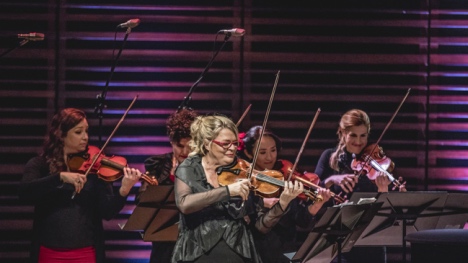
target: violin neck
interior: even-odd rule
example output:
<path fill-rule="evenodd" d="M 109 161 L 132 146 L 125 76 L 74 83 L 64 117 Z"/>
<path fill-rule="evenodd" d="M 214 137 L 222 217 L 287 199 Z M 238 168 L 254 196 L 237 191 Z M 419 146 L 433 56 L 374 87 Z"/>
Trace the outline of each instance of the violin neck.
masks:
<path fill-rule="evenodd" d="M 122 165 L 118 163 L 117 163 L 105 158 L 102 158 L 101 160 L 101 164 L 102 164 L 121 171 L 126 167 Z"/>
<path fill-rule="evenodd" d="M 113 168 L 122 172 L 125 167 L 125 166 L 118 163 L 105 158 L 102 158 L 101 160 L 101 164 L 108 167 Z M 146 181 L 148 184 L 153 185 L 158 185 L 158 183 L 157 179 L 153 176 L 149 176 L 146 174 L 141 174 L 141 180 Z"/>
<path fill-rule="evenodd" d="M 266 174 L 257 173 L 255 177 L 256 179 L 260 181 L 269 183 L 280 187 L 284 187 L 284 181 L 282 181 L 278 179 L 265 175 Z"/>

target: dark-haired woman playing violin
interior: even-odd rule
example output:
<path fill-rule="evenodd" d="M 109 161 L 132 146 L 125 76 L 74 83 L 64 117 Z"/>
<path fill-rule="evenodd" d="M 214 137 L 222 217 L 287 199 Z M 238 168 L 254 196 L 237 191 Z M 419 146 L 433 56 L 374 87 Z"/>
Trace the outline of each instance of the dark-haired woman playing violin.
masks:
<path fill-rule="evenodd" d="M 331 189 L 337 194 L 341 192 L 347 193 L 358 192 L 388 192 L 388 185 L 391 183 L 388 177 L 383 174 L 379 174 L 373 182 L 366 176 L 356 176 L 352 168 L 353 154 L 360 156 L 367 145 L 370 129 L 370 120 L 368 116 L 364 111 L 357 109 L 351 109 L 342 116 L 339 125 L 337 133 L 339 142 L 335 148 L 331 148 L 324 151 L 321 156 L 316 167 L 315 173 L 320 176 L 320 178 L 326 187 Z M 354 247 L 350 252 L 342 254 L 341 262 L 360 262 L 358 263 L 370 262 L 374 263 L 385 262 L 385 252 L 383 248 L 366 248 Z"/>
<path fill-rule="evenodd" d="M 330 191 L 326 189 L 319 189 L 318 194 L 322 196 L 323 200 L 315 202 L 308 201 L 297 198 L 291 201 L 289 208 L 285 215 L 281 218 L 278 224 L 274 226 L 272 230 L 266 234 L 260 233 L 254 230 L 255 243 L 264 262 L 291 262 L 284 254 L 297 251 L 303 238 L 298 237 L 297 227 L 308 228 L 314 221 L 314 217 L 323 205 L 330 197 Z M 243 143 L 239 148 L 239 154 L 250 162 L 258 146 L 259 148 L 257 160 L 255 164 L 255 168 L 260 171 L 267 170 L 283 170 L 284 161 L 278 159 L 278 152 L 280 151 L 282 143 L 280 138 L 268 129 L 265 129 L 263 136 L 260 142 L 259 141 L 261 134 L 262 126 L 254 126 L 241 136 Z M 278 200 L 278 198 L 262 198 L 266 209 L 272 207 Z"/>
<path fill-rule="evenodd" d="M 42 154 L 29 160 L 25 167 L 23 177 L 19 189 L 19 195 L 21 199 L 35 206 L 34 214 L 33 235 L 31 250 L 30 262 L 48 263 L 63 262 L 105 262 L 103 228 L 102 219 L 108 220 L 117 215 L 124 205 L 128 195 L 135 183 L 139 181 L 141 172 L 136 169 L 124 168 L 124 173 L 118 193 L 114 194 L 112 183 L 98 178 L 97 174 L 85 174 L 70 171 L 68 164 L 68 156 L 87 151 L 88 143 L 88 123 L 84 112 L 74 108 L 66 108 L 55 115 L 52 120 L 48 134 L 43 146 Z"/>
<path fill-rule="evenodd" d="M 193 121 L 198 115 L 196 111 L 187 108 L 183 108 L 171 114 L 166 121 L 166 130 L 172 150 L 171 152 L 156 155 L 148 157 L 144 162 L 146 172 L 151 176 L 155 177 L 160 185 L 173 185 L 175 178 L 175 171 L 179 164 L 185 160 L 190 152 L 189 140 L 191 139 L 190 134 L 190 126 Z M 171 262 L 172 253 L 175 245 L 175 241 L 168 241 L 160 242 L 154 241 L 152 244 L 152 248 L 149 263 L 167 263 Z M 140 194 L 144 193 L 147 188 L 151 186 L 143 182 L 139 190 Z M 178 221 L 178 217 L 170 219 L 169 223 L 175 223 Z M 140 195 L 139 195 L 136 202 L 138 202 Z M 154 220 L 159 220 L 157 216 Z"/>

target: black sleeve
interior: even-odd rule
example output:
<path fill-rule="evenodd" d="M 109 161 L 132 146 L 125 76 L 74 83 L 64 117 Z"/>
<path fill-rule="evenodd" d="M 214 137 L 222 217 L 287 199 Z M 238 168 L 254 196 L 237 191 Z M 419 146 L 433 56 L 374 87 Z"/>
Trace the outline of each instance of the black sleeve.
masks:
<path fill-rule="evenodd" d="M 172 184 L 172 181 L 170 181 L 169 177 L 172 167 L 172 153 L 167 153 L 165 154 L 157 155 L 149 157 L 144 161 L 145 171 L 150 177 L 154 176 L 157 180 L 159 185 L 163 185 Z M 135 201 L 138 204 L 141 196 L 146 190 L 149 185 L 146 181 L 143 181 L 138 191 Z"/>
<path fill-rule="evenodd" d="M 315 173 L 319 176 L 321 181 L 323 181 L 334 173 L 329 164 L 329 160 L 332 153 L 333 149 L 327 149 L 322 153 L 316 166 Z"/>
<path fill-rule="evenodd" d="M 28 161 L 25 167 L 23 174 L 22 180 L 19 187 L 18 193 L 20 199 L 29 203 L 34 203 L 40 200 L 46 196 L 59 192 L 70 192 L 70 197 L 74 190 L 74 187 L 70 184 L 66 184 L 61 182 L 59 174 L 50 174 L 48 166 L 44 158 L 40 157 L 34 157 Z"/>
<path fill-rule="evenodd" d="M 122 210 L 124 206 L 128 196 L 122 197 L 118 191 L 115 191 L 117 193 L 114 193 L 114 188 L 112 182 L 108 182 L 100 179 L 97 180 L 98 185 L 97 189 L 99 193 L 99 203 L 101 215 L 103 219 L 108 220 L 113 218 Z"/>
<path fill-rule="evenodd" d="M 296 225 L 302 228 L 306 228 L 308 227 L 314 222 L 315 216 L 309 213 L 308 206 L 312 204 L 309 200 L 308 202 L 295 199 L 296 200 L 293 200 L 295 207 L 296 213 L 294 213 Z"/>

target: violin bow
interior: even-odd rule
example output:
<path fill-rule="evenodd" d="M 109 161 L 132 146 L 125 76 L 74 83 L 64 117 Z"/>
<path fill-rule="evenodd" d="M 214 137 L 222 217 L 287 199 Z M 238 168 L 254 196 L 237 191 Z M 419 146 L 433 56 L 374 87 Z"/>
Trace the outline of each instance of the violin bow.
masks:
<path fill-rule="evenodd" d="M 240 125 L 247 114 L 249 112 L 252 105 L 253 104 L 249 104 L 249 105 L 244 112 L 236 124 L 236 128 L 237 127 Z"/>
<path fill-rule="evenodd" d="M 290 172 L 287 180 L 290 181 L 292 177 L 293 173 L 296 169 L 298 163 L 306 144 L 312 130 L 315 124 L 319 114 L 322 111 L 320 110 L 322 109 L 318 108 L 311 124 L 301 147 L 294 163 L 292 168 Z"/>
<path fill-rule="evenodd" d="M 384 129 L 381 134 L 377 141 L 372 149 L 371 153 L 373 153 L 376 149 L 377 148 L 379 143 L 383 137 L 383 136 L 388 129 L 390 125 L 402 106 L 409 94 L 411 90 L 411 88 L 409 88 L 406 94 L 400 103 L 398 107 L 394 113 Z M 365 164 L 361 169 L 358 174 L 359 175 L 361 174 L 365 166 Z M 370 158 L 366 158 L 368 159 L 365 161 L 366 166 L 370 160 Z"/>
<path fill-rule="evenodd" d="M 264 133 L 269 114 L 271 110 L 271 107 L 274 97 L 278 82 L 280 74 L 280 71 L 278 70 L 275 81 L 270 98 L 267 110 L 266 112 L 259 139 L 258 140 L 258 144 L 255 152 L 254 155 L 247 178 L 250 179 L 251 175 L 256 163 L 259 151 L 259 145 L 263 137 Z"/>
<path fill-rule="evenodd" d="M 372 153 L 374 151 L 378 144 L 381 140 L 385 132 L 386 132 L 390 125 L 402 106 L 409 94 L 411 90 L 411 88 L 409 88 L 406 94 L 403 99 L 400 103 L 397 109 L 384 129 L 381 134 L 374 147 L 374 149 L 372 149 Z"/>
<path fill-rule="evenodd" d="M 138 95 L 136 95 L 131 103 L 127 109 L 124 114 L 121 118 L 112 132 L 109 136 L 104 144 L 101 148 L 99 152 L 95 155 L 89 167 L 88 168 L 85 172 L 84 176 L 87 176 L 90 172 L 97 161 L 99 156 L 101 156 L 102 153 L 105 148 L 123 121 L 131 108 L 135 102 L 138 97 Z M 74 192 L 71 198 L 74 199 L 76 192 Z"/>
<path fill-rule="evenodd" d="M 109 136 L 104 144 L 101 148 L 99 152 L 95 156 L 91 164 L 85 173 L 85 176 L 87 176 L 96 162 L 98 158 L 102 153 L 109 142 L 121 124 L 138 97 L 138 95 L 136 95 L 131 103 L 121 118 L 112 132 Z"/>

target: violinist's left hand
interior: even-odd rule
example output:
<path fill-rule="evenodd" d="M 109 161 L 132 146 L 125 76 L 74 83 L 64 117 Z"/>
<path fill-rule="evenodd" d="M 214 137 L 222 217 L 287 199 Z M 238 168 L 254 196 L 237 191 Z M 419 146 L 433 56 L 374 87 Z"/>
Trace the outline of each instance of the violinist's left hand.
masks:
<path fill-rule="evenodd" d="M 296 198 L 299 194 L 304 192 L 304 187 L 302 183 L 297 180 L 293 182 L 291 181 L 285 181 L 284 188 L 284 189 L 280 196 L 279 202 L 283 211 L 286 210 L 287 207 L 292 200 Z"/>
<path fill-rule="evenodd" d="M 378 188 L 378 192 L 388 192 L 388 186 L 391 182 L 389 178 L 382 172 L 381 171 L 377 177 L 376 176 L 375 182 Z"/>
<path fill-rule="evenodd" d="M 124 176 L 122 180 L 121 186 L 119 190 L 120 195 L 123 196 L 127 196 L 130 192 L 132 188 L 140 179 L 142 173 L 137 169 L 133 168 L 126 167 L 122 170 L 124 171 Z"/>
<path fill-rule="evenodd" d="M 317 213 L 323 205 L 325 203 L 330 200 L 331 197 L 332 199 L 332 193 L 329 189 L 323 188 L 318 188 L 316 194 L 322 198 L 318 200 L 317 200 L 312 204 L 308 206 L 308 210 L 311 215 L 316 215 Z"/>

